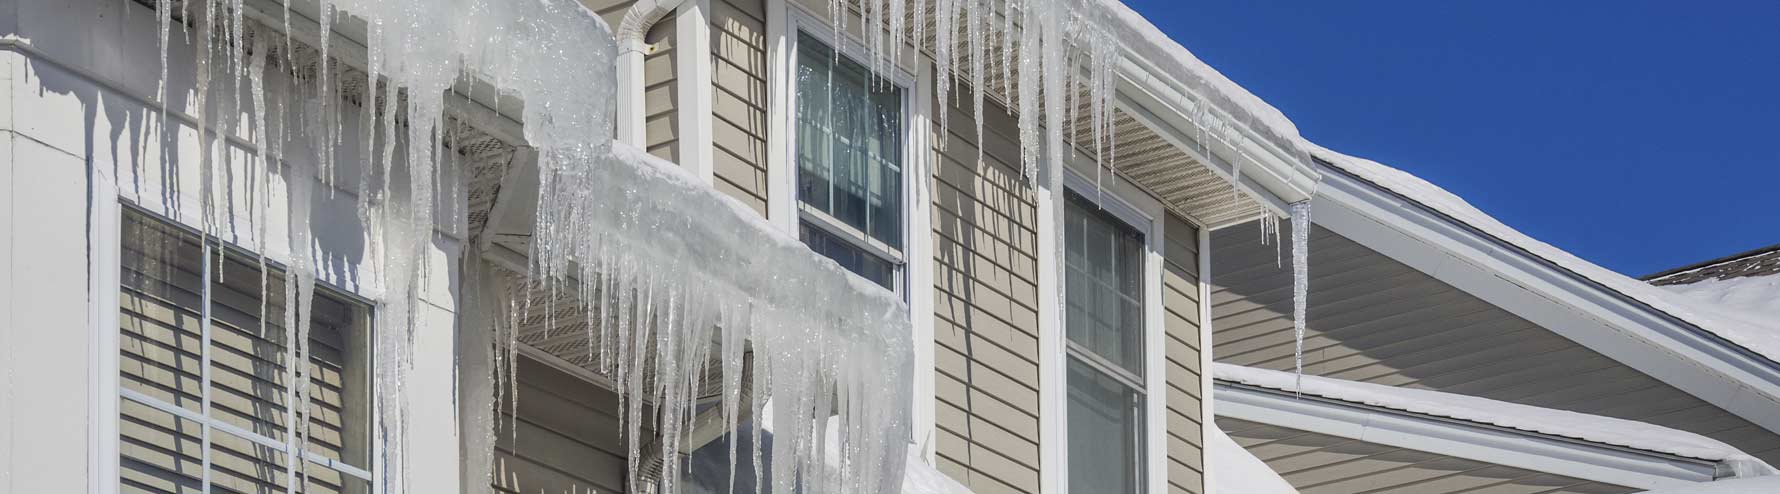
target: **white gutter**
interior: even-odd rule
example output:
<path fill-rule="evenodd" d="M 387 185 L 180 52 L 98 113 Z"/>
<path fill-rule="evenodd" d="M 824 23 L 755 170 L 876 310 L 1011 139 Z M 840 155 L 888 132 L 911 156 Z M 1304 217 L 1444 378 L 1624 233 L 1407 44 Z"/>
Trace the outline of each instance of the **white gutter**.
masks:
<path fill-rule="evenodd" d="M 1218 109 L 1209 107 L 1209 100 L 1154 70 L 1152 64 L 1132 54 L 1126 54 L 1119 62 L 1119 105 L 1128 110 L 1143 110 L 1133 114 L 1191 155 L 1201 158 L 1201 162 L 1279 215 L 1285 215 L 1284 205 L 1310 199 L 1314 194 L 1321 175 L 1311 163 L 1300 157 L 1267 143 L 1244 124 L 1234 121 L 1227 115 L 1217 115 L 1247 138 L 1233 143 L 1193 118 L 1189 108 L 1205 107 L 1216 113 L 1224 113 Z M 1236 174 L 1236 167 L 1241 167 L 1241 175 Z"/>
<path fill-rule="evenodd" d="M 618 76 L 616 136 L 617 140 L 640 148 L 646 146 L 644 130 L 645 121 L 643 95 L 644 61 L 646 55 L 655 51 L 656 47 L 644 42 L 645 36 L 654 24 L 678 8 L 684 0 L 639 0 L 629 8 L 621 21 L 615 34 L 619 50 L 617 60 Z"/>
<path fill-rule="evenodd" d="M 1720 466 L 1715 462 L 1430 416 L 1308 396 L 1296 397 L 1289 393 L 1220 381 L 1214 391 L 1218 416 L 1232 418 L 1349 439 L 1622 486 L 1644 489 L 1673 488 L 1711 481 L 1720 476 Z"/>

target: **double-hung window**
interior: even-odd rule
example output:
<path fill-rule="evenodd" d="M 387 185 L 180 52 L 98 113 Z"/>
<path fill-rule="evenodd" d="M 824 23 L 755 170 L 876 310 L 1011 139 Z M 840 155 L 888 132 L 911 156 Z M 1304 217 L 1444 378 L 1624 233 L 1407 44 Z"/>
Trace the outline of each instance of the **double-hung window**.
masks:
<path fill-rule="evenodd" d="M 1070 191 L 1065 202 L 1066 327 L 1068 482 L 1072 492 L 1141 493 L 1146 489 L 1145 397 L 1144 286 L 1145 239 L 1142 233 L 1085 198 Z"/>
<path fill-rule="evenodd" d="M 903 200 L 904 90 L 872 75 L 864 66 L 836 53 L 832 47 L 800 31 L 797 46 L 795 113 L 796 192 L 800 222 L 799 235 L 809 247 L 860 276 L 893 290 L 899 290 L 905 265 Z"/>
<path fill-rule="evenodd" d="M 121 224 L 119 315 L 119 482 L 125 492 L 182 493 L 210 492 L 281 493 L 294 481 L 304 493 L 370 493 L 370 430 L 366 308 L 318 287 L 312 302 L 308 351 L 307 403 L 293 409 L 292 352 L 284 334 L 283 275 L 274 269 L 263 283 L 257 261 L 146 213 L 124 208 Z M 293 473 L 291 451 L 300 451 L 305 464 Z"/>

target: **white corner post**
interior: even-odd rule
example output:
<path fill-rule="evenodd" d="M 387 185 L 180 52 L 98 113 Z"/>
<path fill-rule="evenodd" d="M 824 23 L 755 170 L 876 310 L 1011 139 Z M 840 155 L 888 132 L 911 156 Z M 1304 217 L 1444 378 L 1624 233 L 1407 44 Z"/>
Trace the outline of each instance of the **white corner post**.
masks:
<path fill-rule="evenodd" d="M 797 224 L 790 157 L 792 153 L 789 136 L 792 69 L 786 0 L 766 0 L 766 29 L 768 76 L 768 107 L 767 118 L 768 132 L 767 173 L 768 221 L 786 232 L 796 232 Z"/>
<path fill-rule="evenodd" d="M 1063 307 L 1063 240 L 1064 176 L 1068 151 L 1059 133 L 1046 132 L 1047 140 L 1041 165 L 1043 177 L 1038 193 L 1038 265 L 1040 378 L 1040 493 L 1045 494 L 1062 494 L 1068 490 L 1067 403 Z M 1045 77 L 1045 108 L 1062 108 L 1064 88 L 1059 77 Z M 1047 16 L 1042 24 L 1044 44 L 1060 47 L 1063 37 L 1061 22 L 1056 16 Z M 1045 112 L 1045 129 L 1061 129 L 1064 123 L 1061 112 Z M 1048 66 L 1063 66 L 1061 50 L 1045 50 L 1043 63 Z"/>
<path fill-rule="evenodd" d="M 679 3 L 675 21 L 676 40 L 675 45 L 679 124 L 680 163 L 709 185 L 714 182 L 712 55 L 710 36 L 710 0 L 685 0 Z"/>
<path fill-rule="evenodd" d="M 1205 441 L 1206 433 L 1205 429 L 1216 427 L 1214 411 L 1214 382 L 1211 371 L 1213 364 L 1213 333 L 1211 276 L 1212 276 L 1210 231 L 1202 225 L 1196 225 L 1198 232 L 1197 236 L 1199 273 L 1198 279 L 1200 320 L 1199 335 L 1200 382 L 1201 392 L 1201 445 L 1209 445 Z M 1213 485 L 1212 477 L 1217 473 L 1206 467 L 1209 462 L 1207 455 L 1201 455 L 1202 480 L 1206 486 Z"/>
<path fill-rule="evenodd" d="M 914 361 L 912 419 L 913 440 L 928 463 L 934 462 L 936 433 L 935 372 L 934 361 L 933 266 L 931 216 L 932 195 L 930 190 L 933 164 L 932 126 L 933 70 L 930 64 L 920 63 L 912 115 L 906 155 L 912 158 L 906 169 L 905 183 L 909 184 L 907 234 L 908 247 L 907 268 L 909 273 L 907 293 L 911 320 Z"/>

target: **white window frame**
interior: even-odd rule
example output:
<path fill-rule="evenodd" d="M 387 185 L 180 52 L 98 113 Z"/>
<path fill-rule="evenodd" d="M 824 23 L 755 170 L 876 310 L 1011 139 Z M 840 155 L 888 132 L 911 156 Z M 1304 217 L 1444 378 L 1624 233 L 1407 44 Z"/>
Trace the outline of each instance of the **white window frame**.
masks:
<path fill-rule="evenodd" d="M 291 447 L 302 449 L 304 459 L 340 473 L 366 482 L 374 492 L 380 492 L 381 485 L 371 471 L 329 458 L 291 442 L 296 436 L 293 423 L 286 423 L 286 442 L 235 426 L 210 415 L 212 371 L 211 352 L 211 309 L 210 290 L 202 291 L 199 313 L 201 323 L 200 370 L 199 374 L 202 410 L 196 412 L 125 387 L 118 378 L 120 325 L 117 300 L 122 289 L 120 252 L 123 238 L 120 232 L 125 211 L 130 211 L 201 239 L 204 278 L 209 281 L 217 246 L 217 239 L 145 208 L 111 202 L 99 215 L 107 252 L 94 258 L 94 263 L 110 262 L 100 276 L 109 284 L 93 287 L 94 292 L 109 292 L 110 306 L 93 306 L 92 310 L 110 314 L 96 319 L 110 327 L 94 329 L 106 331 L 104 343 L 95 349 L 112 353 L 99 356 L 107 362 L 100 371 L 110 373 L 95 378 L 114 390 L 119 399 L 136 403 L 200 424 L 201 458 L 203 464 L 200 480 L 203 492 L 209 492 L 212 486 L 210 456 L 212 431 L 232 435 L 285 455 L 289 463 Z M 123 438 L 115 425 L 121 418 L 121 407 L 113 402 L 102 405 L 110 413 L 95 421 L 111 423 L 104 440 L 111 442 L 102 454 L 111 455 L 108 459 L 96 459 L 106 477 L 97 478 L 95 484 L 113 485 L 104 492 L 114 492 L 118 480 L 119 444 Z M 333 295 L 370 308 L 372 304 L 336 287 L 329 287 Z M 375 461 L 378 442 L 373 434 L 367 457 L 370 462 Z M 222 249 L 239 254 L 252 253 L 244 247 L 227 244 Z M 288 271 L 287 267 L 268 259 L 266 268 Z M 376 427 L 376 417 L 367 411 L 367 427 Z M 358 331 L 371 331 L 367 324 L 352 328 Z M 369 321 L 369 313 L 356 316 L 363 321 Z M 317 288 L 323 288 L 322 282 L 318 281 Z"/>
<path fill-rule="evenodd" d="M 911 442 L 931 464 L 936 453 L 933 280 L 931 179 L 935 156 L 932 139 L 935 81 L 932 67 L 917 51 L 906 49 L 902 52 L 915 58 L 915 73 L 894 60 L 889 75 L 892 83 L 904 89 L 903 218 L 904 237 L 901 296 L 909 306 L 914 360 L 911 412 Z M 837 43 L 825 9 L 818 11 L 805 0 L 766 0 L 767 20 L 769 113 L 768 194 L 769 221 L 786 232 L 798 236 L 801 217 L 796 194 L 795 91 L 796 42 L 799 32 L 805 32 L 857 61 L 865 58 L 864 42 L 858 35 L 848 30 L 845 43 Z"/>
<path fill-rule="evenodd" d="M 919 76 L 897 65 L 877 73 L 900 91 L 902 119 L 902 139 L 900 235 L 904 243 L 900 249 L 889 246 L 827 214 L 803 205 L 797 198 L 797 179 L 799 171 L 796 154 L 797 138 L 794 119 L 798 96 L 795 85 L 800 35 L 805 35 L 827 44 L 843 58 L 866 67 L 872 66 L 864 42 L 850 32 L 843 32 L 842 40 L 836 41 L 832 25 L 801 5 L 788 2 L 787 17 L 785 67 L 780 73 L 785 85 L 785 148 L 779 151 L 786 159 L 782 180 L 775 183 L 787 192 L 780 197 L 789 202 L 780 211 L 794 211 L 787 226 L 794 235 L 798 235 L 798 222 L 806 222 L 851 245 L 895 265 L 897 270 L 891 290 L 907 298 L 914 283 L 911 275 L 925 249 L 918 252 L 911 218 L 917 214 L 926 214 L 925 204 L 918 204 L 914 186 L 916 172 L 925 173 L 925 167 L 914 167 L 919 150 L 915 137 L 926 121 L 926 105 L 917 103 Z"/>
<path fill-rule="evenodd" d="M 1093 169 L 1094 165 L 1079 158 L 1063 169 L 1064 189 L 1085 198 L 1145 235 L 1142 272 L 1143 300 L 1143 345 L 1144 439 L 1145 484 L 1147 494 L 1168 493 L 1167 477 L 1165 331 L 1163 316 L 1162 281 L 1165 211 L 1160 202 L 1137 187 L 1112 174 L 1104 175 L 1098 184 L 1077 169 L 1082 168 Z M 1064 452 L 1056 468 L 1057 492 L 1066 491 L 1068 484 L 1067 439 L 1068 435 L 1067 402 L 1067 383 L 1059 382 L 1054 399 L 1042 400 L 1041 414 L 1054 414 L 1058 417 L 1047 437 L 1059 438 Z M 1067 379 L 1066 367 L 1073 343 L 1064 335 L 1066 314 L 1061 314 L 1053 331 L 1061 344 L 1055 356 L 1043 356 L 1054 359 L 1057 378 Z M 1065 246 L 1057 245 L 1056 259 L 1061 259 Z M 1063 290 L 1064 273 L 1058 272 L 1055 276 Z M 1043 269 L 1064 270 L 1060 262 Z M 1053 206 L 1060 210 L 1068 205 L 1060 203 Z M 1125 376 L 1114 376 L 1123 382 Z M 1052 229 L 1064 226 L 1052 224 Z"/>

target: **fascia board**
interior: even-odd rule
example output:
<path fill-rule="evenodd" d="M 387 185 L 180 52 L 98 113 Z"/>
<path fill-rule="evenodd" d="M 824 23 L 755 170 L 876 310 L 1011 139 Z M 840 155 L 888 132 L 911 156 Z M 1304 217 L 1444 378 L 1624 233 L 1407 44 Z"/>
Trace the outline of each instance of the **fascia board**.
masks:
<path fill-rule="evenodd" d="M 1219 381 L 1214 390 L 1218 416 L 1233 418 L 1349 439 L 1617 485 L 1647 489 L 1682 486 L 1713 480 L 1717 471 L 1716 463 L 1503 428 L 1314 398 L 1301 398 L 1280 392 Z"/>

